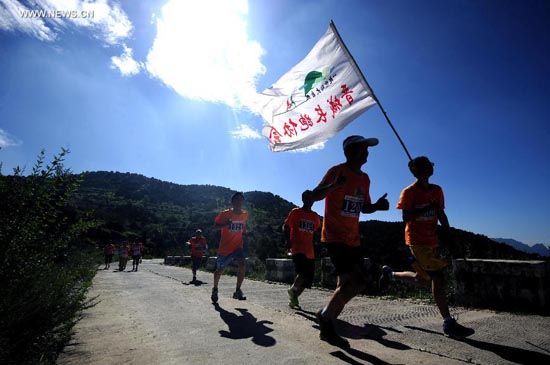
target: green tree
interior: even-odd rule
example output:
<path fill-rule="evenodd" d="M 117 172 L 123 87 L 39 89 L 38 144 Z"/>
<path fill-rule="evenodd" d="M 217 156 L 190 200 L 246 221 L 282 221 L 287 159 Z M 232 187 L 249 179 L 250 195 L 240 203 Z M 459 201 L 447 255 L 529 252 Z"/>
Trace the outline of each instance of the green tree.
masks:
<path fill-rule="evenodd" d="M 82 253 L 87 249 L 77 244 L 79 236 L 91 226 L 68 205 L 69 198 L 78 186 L 79 178 L 64 167 L 64 159 L 69 150 L 63 149 L 49 164 L 45 164 L 45 151 L 41 152 L 32 171 L 28 176 L 24 176 L 24 171 L 18 167 L 14 169 L 13 175 L 4 176 L 0 170 L 0 256 L 0 352 L 0 363 L 54 363 L 58 353 L 69 338 L 71 329 L 79 312 L 89 303 L 84 300 L 86 291 L 95 272 L 95 266 L 91 259 L 92 255 Z"/>

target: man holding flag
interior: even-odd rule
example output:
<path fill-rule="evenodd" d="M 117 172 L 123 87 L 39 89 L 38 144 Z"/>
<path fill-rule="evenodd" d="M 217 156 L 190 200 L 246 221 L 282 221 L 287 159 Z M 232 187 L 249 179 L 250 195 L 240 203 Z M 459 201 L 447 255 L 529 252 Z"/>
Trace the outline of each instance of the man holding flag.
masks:
<path fill-rule="evenodd" d="M 339 347 L 349 347 L 348 341 L 338 335 L 334 328 L 334 322 L 345 306 L 351 299 L 363 291 L 366 281 L 363 271 L 363 254 L 359 234 L 359 219 L 360 213 L 372 213 L 377 211 L 390 209 L 386 193 L 373 204 L 369 195 L 370 183 L 369 176 L 361 170 L 362 165 L 366 163 L 369 152 L 368 148 L 379 143 L 378 139 L 354 135 L 346 138 L 343 142 L 343 146 L 346 162 L 330 168 L 320 183 L 313 191 L 313 200 L 325 200 L 325 211 L 321 235 L 321 242 L 325 245 L 335 269 L 337 277 L 337 286 L 327 305 L 316 314 L 320 327 L 320 339 Z"/>
<path fill-rule="evenodd" d="M 285 151 L 305 148 L 324 142 L 335 135 L 365 111 L 375 105 L 379 106 L 384 116 L 410 159 L 408 151 L 340 36 L 332 21 L 327 31 L 305 58 L 260 95 L 256 106 L 267 124 L 263 130 L 263 135 L 269 139 L 271 151 Z M 361 292 L 365 284 L 365 277 L 362 270 L 363 258 L 359 236 L 359 213 L 372 213 L 379 210 L 389 210 L 386 194 L 372 204 L 369 193 L 370 183 L 368 175 L 360 170 L 367 160 L 369 147 L 378 145 L 378 138 L 365 138 L 355 135 L 345 139 L 343 145 L 346 162 L 329 169 L 322 181 L 313 192 L 314 201 L 325 199 L 325 216 L 323 221 L 321 241 L 328 250 L 338 278 L 338 284 L 327 306 L 317 313 L 321 331 L 320 338 L 336 346 L 349 346 L 348 342 L 336 333 L 333 323 L 349 300 Z"/>

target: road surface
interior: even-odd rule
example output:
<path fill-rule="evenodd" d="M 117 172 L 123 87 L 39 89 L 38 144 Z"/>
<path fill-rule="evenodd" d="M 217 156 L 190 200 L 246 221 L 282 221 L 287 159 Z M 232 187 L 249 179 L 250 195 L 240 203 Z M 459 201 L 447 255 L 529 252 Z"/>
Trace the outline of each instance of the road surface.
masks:
<path fill-rule="evenodd" d="M 337 331 L 350 340 L 351 348 L 344 350 L 320 341 L 318 327 L 314 321 L 314 313 L 326 303 L 332 292 L 321 289 L 306 290 L 300 298 L 303 311 L 292 310 L 287 305 L 286 285 L 245 280 L 243 290 L 248 299 L 244 302 L 231 299 L 236 277 L 222 275 L 219 290 L 219 305 L 215 306 L 210 302 L 213 274 L 199 271 L 200 285 L 188 284 L 192 276 L 189 269 L 162 265 L 161 260 L 144 260 L 138 272 L 98 271 L 88 295 L 97 298 L 98 304 L 84 312 L 84 317 L 75 327 L 75 335 L 58 360 L 58 364 L 131 364 L 135 365 L 172 364 L 455 364 L 550 364 L 550 318 L 453 307 L 452 313 L 459 316 L 459 322 L 475 329 L 476 333 L 469 338 L 461 340 L 445 337 L 441 331 L 441 319 L 434 305 L 418 301 L 381 299 L 365 296 L 354 298 L 348 305 L 337 323 Z"/>

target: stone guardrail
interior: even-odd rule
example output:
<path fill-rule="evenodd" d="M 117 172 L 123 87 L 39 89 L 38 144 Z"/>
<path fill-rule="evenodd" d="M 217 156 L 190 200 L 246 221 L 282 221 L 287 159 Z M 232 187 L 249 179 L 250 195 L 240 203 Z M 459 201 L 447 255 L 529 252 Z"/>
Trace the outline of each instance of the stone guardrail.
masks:
<path fill-rule="evenodd" d="M 289 283 L 293 283 L 295 275 L 295 269 L 293 261 L 290 259 L 279 259 L 268 258 L 266 261 L 266 266 L 265 279 L 271 281 L 276 282 Z"/>
<path fill-rule="evenodd" d="M 192 264 L 191 257 L 189 256 L 166 256 L 164 260 L 164 265 L 171 265 L 188 266 Z M 202 267 L 205 267 L 207 271 L 211 272 L 215 271 L 217 257 L 207 257 L 203 257 Z M 226 273 L 237 274 L 238 267 L 235 262 L 231 262 L 226 269 Z M 250 272 L 252 263 L 248 258 L 246 259 L 247 265 L 246 273 Z"/>
<path fill-rule="evenodd" d="M 294 262 L 290 259 L 266 259 L 266 268 L 265 279 L 274 282 L 291 283 L 294 281 L 295 273 Z M 334 268 L 329 258 L 326 257 L 321 260 L 321 285 L 330 288 L 336 288 L 336 277 L 333 272 Z M 166 256 L 163 262 L 167 265 L 191 265 L 190 256 Z M 216 267 L 216 261 L 217 257 L 208 257 L 203 265 L 207 271 L 213 272 Z M 226 271 L 231 274 L 236 274 L 238 267 L 234 261 L 228 265 Z M 363 262 L 367 273 L 371 267 L 371 262 L 369 258 L 365 258 Z M 252 263 L 247 257 L 247 274 L 252 268 Z M 370 278 L 371 282 L 374 279 Z"/>
<path fill-rule="evenodd" d="M 295 272 L 294 262 L 290 259 L 266 259 L 266 272 L 265 276 L 266 280 L 277 282 L 290 283 L 294 282 Z M 335 288 L 337 280 L 334 271 L 334 267 L 329 257 L 321 258 L 321 285 L 328 288 Z M 367 281 L 373 283 L 374 279 L 370 273 L 371 269 L 371 260 L 368 258 L 364 258 L 364 269 L 367 274 Z"/>
<path fill-rule="evenodd" d="M 190 265 L 191 263 L 191 257 L 189 256 L 166 256 L 164 260 L 164 264 L 169 265 L 183 265 L 181 266 Z"/>
<path fill-rule="evenodd" d="M 482 259 L 453 259 L 453 272 L 456 282 L 456 299 L 458 304 L 468 306 L 506 310 L 521 310 L 550 313 L 550 262 L 541 261 L 496 260 Z"/>
<path fill-rule="evenodd" d="M 535 261 L 474 259 L 453 259 L 453 273 L 456 284 L 455 294 L 456 304 L 472 307 L 488 308 L 502 310 L 520 310 L 547 314 L 550 313 L 550 262 L 540 260 Z M 273 282 L 292 283 L 295 275 L 294 265 L 291 259 L 266 259 L 266 266 L 265 279 Z M 321 258 L 321 286 L 329 288 L 336 288 L 336 277 L 333 272 L 334 268 L 329 257 Z M 376 273 L 369 258 L 364 258 L 364 267 L 367 274 L 367 287 L 376 287 L 376 278 L 371 273 Z M 187 265 L 191 263 L 190 256 L 166 256 L 164 262 L 168 265 Z M 207 257 L 203 263 L 207 270 L 213 272 L 216 266 L 216 257 Z M 227 266 L 226 272 L 233 274 L 237 274 L 237 266 L 234 262 Z M 251 271 L 252 262 L 247 259 L 247 273 Z"/>
<path fill-rule="evenodd" d="M 321 259 L 321 286 L 333 289 L 336 287 L 337 279 L 334 273 L 334 267 L 329 257 L 325 257 Z M 376 279 L 370 274 L 372 266 L 370 258 L 364 258 L 363 264 L 364 266 L 364 271 L 367 275 L 367 285 L 369 288 Z"/>

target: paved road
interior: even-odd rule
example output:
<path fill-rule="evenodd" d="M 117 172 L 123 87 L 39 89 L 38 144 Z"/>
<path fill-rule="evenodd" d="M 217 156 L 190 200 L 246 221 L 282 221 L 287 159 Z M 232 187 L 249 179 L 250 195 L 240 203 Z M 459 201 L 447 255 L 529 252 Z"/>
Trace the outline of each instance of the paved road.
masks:
<path fill-rule="evenodd" d="M 218 307 L 211 304 L 212 273 L 200 272 L 201 285 L 190 285 L 191 272 L 187 269 L 162 265 L 159 260 L 145 260 L 138 273 L 98 270 L 89 297 L 98 296 L 98 304 L 86 311 L 84 318 L 76 326 L 74 339 L 58 360 L 58 364 L 239 364 L 462 364 L 550 364 L 550 318 L 459 308 L 453 309 L 460 322 L 475 329 L 476 333 L 468 339 L 458 340 L 442 336 L 439 314 L 433 305 L 412 301 L 359 297 L 349 303 L 337 324 L 338 331 L 351 341 L 351 349 L 343 350 L 318 340 L 318 328 L 313 319 L 314 312 L 325 304 L 331 293 L 325 289 L 306 290 L 300 299 L 303 310 L 298 312 L 287 307 L 286 285 L 245 280 L 243 287 L 247 301 L 238 301 L 231 299 L 236 277 L 223 276 L 219 288 L 220 298 Z"/>

